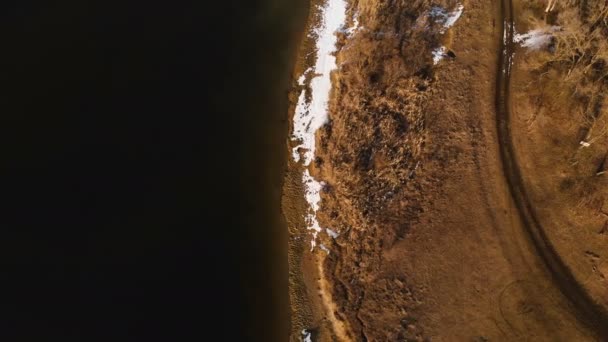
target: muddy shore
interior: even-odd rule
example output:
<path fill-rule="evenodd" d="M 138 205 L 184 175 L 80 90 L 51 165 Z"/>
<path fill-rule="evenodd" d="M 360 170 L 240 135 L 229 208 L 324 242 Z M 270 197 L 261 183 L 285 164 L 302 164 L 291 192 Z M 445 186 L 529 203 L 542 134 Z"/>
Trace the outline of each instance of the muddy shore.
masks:
<path fill-rule="evenodd" d="M 302 177 L 305 167 L 291 157 L 288 157 L 287 165 L 283 187 L 282 202 L 282 210 L 289 232 L 288 253 L 289 275 L 290 323 L 290 341 L 302 341 L 308 332 L 313 339 L 317 340 L 317 336 L 330 334 L 331 328 L 325 318 L 326 309 L 319 292 L 320 262 L 317 254 L 310 250 L 311 240 L 311 233 L 307 228 L 305 217 L 309 210 L 309 204 L 305 198 L 305 190 Z M 325 0 L 310 0 L 308 14 L 309 19 L 305 28 L 302 32 L 299 51 L 292 77 L 292 85 L 289 95 L 289 131 L 294 132 L 293 119 L 301 91 L 308 89 L 308 85 L 301 85 L 298 81 L 306 71 L 314 66 L 316 59 L 315 39 L 314 30 L 320 26 L 322 12 L 321 7 L 325 4 Z M 291 156 L 298 143 L 289 135 L 285 145 L 287 155 Z"/>

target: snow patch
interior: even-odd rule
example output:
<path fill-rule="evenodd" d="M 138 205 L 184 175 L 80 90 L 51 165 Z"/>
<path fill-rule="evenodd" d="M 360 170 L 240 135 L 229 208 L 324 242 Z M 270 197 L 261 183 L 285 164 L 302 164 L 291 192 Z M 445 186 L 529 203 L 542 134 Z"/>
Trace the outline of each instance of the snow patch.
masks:
<path fill-rule="evenodd" d="M 445 31 L 453 26 L 458 20 L 461 16 L 464 10 L 464 5 L 460 4 L 452 12 L 448 12 L 445 8 L 439 6 L 435 6 L 431 8 L 430 15 L 435 21 L 435 22 L 444 25 L 440 33 L 445 33 Z"/>
<path fill-rule="evenodd" d="M 358 14 L 355 14 L 353 18 L 353 26 L 348 29 L 347 32 L 350 36 L 351 35 L 358 31 L 360 28 L 359 26 L 360 24 L 358 20 Z"/>
<path fill-rule="evenodd" d="M 316 214 L 320 207 L 320 202 L 321 200 L 320 193 L 324 185 L 320 182 L 315 180 L 310 174 L 309 170 L 305 169 L 303 173 L 303 183 L 305 187 L 305 197 L 310 207 L 309 212 L 305 218 L 308 230 L 313 230 L 313 235 L 316 239 L 317 234 L 322 230 L 317 219 Z"/>
<path fill-rule="evenodd" d="M 298 85 L 303 86 L 304 86 L 305 82 L 306 76 L 307 73 L 313 69 L 310 68 L 305 71 L 304 71 L 298 80 Z"/>
<path fill-rule="evenodd" d="M 303 341 L 304 342 L 312 342 L 312 333 L 304 329 L 303 331 L 302 329 Z"/>
<path fill-rule="evenodd" d="M 328 254 L 330 254 L 330 250 L 323 244 L 321 244 L 320 243 L 319 248 Z"/>
<path fill-rule="evenodd" d="M 434 49 L 432 53 L 433 55 L 433 59 L 434 65 L 437 65 L 446 55 L 446 53 L 447 49 L 443 46 L 440 47 L 435 49 Z"/>
<path fill-rule="evenodd" d="M 449 13 L 444 24 L 444 26 L 446 29 L 451 27 L 456 23 L 463 13 L 464 7 L 461 3 L 454 11 Z"/>
<path fill-rule="evenodd" d="M 558 31 L 561 28 L 558 26 L 553 26 L 549 27 L 543 28 L 533 30 L 523 34 L 516 33 L 513 39 L 515 43 L 519 43 L 524 47 L 528 48 L 532 50 L 540 50 L 547 47 L 550 43 L 554 32 Z"/>
<path fill-rule="evenodd" d="M 326 229 L 327 234 L 333 238 L 334 239 L 335 239 L 341 235 L 337 232 L 331 229 L 327 228 Z"/>
<path fill-rule="evenodd" d="M 302 162 L 305 167 L 309 166 L 314 157 L 315 149 L 315 132 L 328 122 L 328 104 L 331 87 L 330 73 L 337 68 L 335 54 L 337 39 L 335 32 L 342 28 L 346 20 L 346 4 L 344 0 L 328 0 L 325 6 L 321 8 L 322 14 L 322 20 L 320 24 L 313 32 L 317 39 L 316 43 L 317 57 L 314 70 L 308 70 L 315 73 L 309 84 L 311 92 L 310 101 L 307 101 L 306 90 L 302 91 L 298 99 L 293 122 L 294 126 L 292 140 L 300 142 L 292 151 L 292 156 L 296 162 Z M 302 179 L 305 189 L 305 196 L 310 206 L 309 211 L 305 218 L 308 229 L 313 231 L 313 237 L 310 247 L 315 248 L 317 234 L 322 230 L 315 215 L 319 208 L 320 198 L 320 192 L 323 187 L 322 183 L 315 180 L 305 168 Z M 300 85 L 304 85 L 306 72 L 298 81 Z"/>
<path fill-rule="evenodd" d="M 437 23 L 443 25 L 439 32 L 443 34 L 457 22 L 462 15 L 464 9 L 464 5 L 459 4 L 454 10 L 450 12 L 446 9 L 442 7 L 438 6 L 433 6 L 430 11 L 429 16 Z M 437 65 L 446 55 L 447 50 L 445 46 L 440 46 L 432 51 L 434 65 Z"/>

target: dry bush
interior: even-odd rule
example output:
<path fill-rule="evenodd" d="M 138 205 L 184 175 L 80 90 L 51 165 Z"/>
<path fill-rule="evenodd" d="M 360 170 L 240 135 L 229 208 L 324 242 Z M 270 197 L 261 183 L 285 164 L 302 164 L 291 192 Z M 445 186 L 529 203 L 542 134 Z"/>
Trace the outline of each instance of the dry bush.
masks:
<path fill-rule="evenodd" d="M 336 284 L 334 298 L 341 310 L 339 314 L 349 322 L 355 335 L 359 337 L 364 329 L 368 338 L 380 341 L 400 340 L 396 336 L 420 333 L 406 330 L 395 315 L 394 330 L 375 330 L 369 327 L 380 326 L 377 315 L 367 315 L 374 310 L 380 310 L 390 315 L 405 307 L 416 305 L 415 301 L 405 298 L 401 301 L 370 299 L 375 293 L 390 294 L 393 290 L 389 284 L 381 285 L 373 280 L 381 270 L 384 250 L 406 236 L 412 223 L 416 222 L 421 212 L 423 185 L 429 183 L 422 164 L 426 136 L 425 107 L 433 96 L 435 78 L 431 51 L 443 43 L 442 25 L 428 15 L 433 6 L 442 6 L 449 10 L 457 6 L 457 0 L 400 0 L 384 1 L 358 0 L 350 11 L 357 14 L 360 27 L 353 35 L 340 37 L 340 50 L 337 56 L 340 69 L 332 75 L 334 87 L 330 104 L 330 122 L 318 133 L 316 157 L 313 172 L 327 184 L 322 194 L 322 209 L 317 213 L 322 226 L 330 227 L 341 234 L 340 239 L 332 239 L 322 234 L 321 239 L 332 251 L 324 264 L 326 276 Z M 362 316 L 368 323 L 366 327 L 360 322 Z"/>
<path fill-rule="evenodd" d="M 550 47 L 550 54 L 546 54 L 535 63 L 531 63 L 532 68 L 541 78 L 552 70 L 557 71 L 560 75 L 559 79 L 549 79 L 544 82 L 562 82 L 570 91 L 569 98 L 576 103 L 583 109 L 582 126 L 580 138 L 590 142 L 594 142 L 606 135 L 607 128 L 605 124 L 597 127 L 598 118 L 605 112 L 605 94 L 608 89 L 608 2 L 601 0 L 590 0 L 584 1 L 568 0 L 559 2 L 552 13 L 544 17 L 544 22 L 538 21 L 538 16 L 530 15 L 525 18 L 531 27 L 541 27 L 549 24 L 561 27 L 554 35 L 553 43 Z"/>
<path fill-rule="evenodd" d="M 608 199 L 607 184 L 605 173 L 608 149 L 608 4 L 605 0 L 558 0 L 553 10 L 549 13 L 543 12 L 547 2 L 542 3 L 543 9 L 539 11 L 538 2 L 527 7 L 521 18 L 526 21 L 521 27 L 530 30 L 555 26 L 560 28 L 553 32 L 551 43 L 545 51 L 526 54 L 523 60 L 525 69 L 532 71 L 532 81 L 527 87 L 532 110 L 530 123 L 536 122 L 536 115 L 543 114 L 549 116 L 550 121 L 538 121 L 539 125 L 534 127 L 550 130 L 543 135 L 549 140 L 554 137 L 555 145 L 549 145 L 545 151 L 555 162 L 564 161 L 563 165 L 555 166 L 561 170 L 555 172 L 567 176 L 560 189 L 574 198 L 580 199 L 579 207 L 585 207 L 594 210 Z"/>

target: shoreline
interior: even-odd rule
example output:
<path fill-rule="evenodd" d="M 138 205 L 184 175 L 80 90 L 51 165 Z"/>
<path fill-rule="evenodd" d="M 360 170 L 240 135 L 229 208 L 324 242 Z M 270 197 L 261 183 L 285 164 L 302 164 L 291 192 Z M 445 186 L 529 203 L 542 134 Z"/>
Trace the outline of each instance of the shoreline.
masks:
<path fill-rule="evenodd" d="M 327 35 L 322 35 L 323 15 L 330 0 L 311 0 L 309 4 L 308 21 L 302 33 L 302 38 L 292 77 L 292 87 L 289 93 L 289 136 L 286 142 L 288 153 L 287 168 L 283 187 L 282 210 L 289 229 L 289 245 L 288 249 L 289 269 L 289 290 L 291 317 L 290 341 L 316 340 L 319 335 L 336 337 L 336 331 L 341 340 L 347 339 L 345 329 L 336 329 L 337 321 L 333 314 L 335 308 L 329 309 L 332 304 L 330 290 L 323 276 L 323 266 L 327 249 L 322 244 L 315 248 L 318 233 L 331 234 L 320 227 L 313 213 L 319 208 L 305 183 L 315 182 L 318 186 L 316 196 L 318 201 L 318 194 L 321 190 L 322 184 L 315 181 L 315 169 L 310 164 L 314 159 L 315 133 L 297 140 L 295 136 L 302 138 L 302 129 L 298 130 L 300 134 L 296 133 L 295 124 L 298 110 L 304 100 L 307 106 L 314 102 L 313 96 L 326 96 L 328 104 L 331 99 L 331 93 L 333 77 L 331 76 L 337 67 L 327 71 L 324 75 L 328 84 L 324 84 L 327 94 L 320 94 L 311 83 L 323 77 L 316 73 L 315 66 L 323 63 L 317 55 L 319 38 L 327 40 Z M 338 25 L 342 26 L 349 22 L 348 12 L 349 2 L 345 0 L 339 0 L 344 2 L 346 20 Z M 339 37 L 336 36 L 333 51 L 332 55 L 337 55 L 339 48 Z M 325 125 L 325 119 L 316 120 L 317 129 Z M 312 118 L 308 125 L 310 126 L 317 118 Z"/>
<path fill-rule="evenodd" d="M 313 270 L 310 255 L 306 255 L 306 247 L 304 240 L 306 233 L 304 214 L 307 208 L 301 176 L 304 168 L 293 160 L 292 153 L 293 143 L 291 137 L 293 129 L 293 119 L 300 90 L 298 84 L 298 78 L 310 67 L 312 56 L 316 55 L 314 51 L 314 40 L 309 35 L 310 30 L 315 24 L 315 8 L 322 0 L 309 0 L 306 23 L 300 34 L 298 47 L 294 58 L 294 65 L 291 78 L 291 85 L 288 96 L 289 106 L 287 113 L 288 119 L 288 131 L 286 135 L 285 148 L 286 167 L 284 177 L 281 203 L 282 213 L 288 229 L 288 286 L 290 309 L 289 341 L 303 341 L 302 331 L 314 325 L 313 321 L 318 321 L 318 309 L 314 310 L 312 301 L 315 297 L 310 295 L 310 279 L 306 280 L 305 275 L 317 274 Z"/>

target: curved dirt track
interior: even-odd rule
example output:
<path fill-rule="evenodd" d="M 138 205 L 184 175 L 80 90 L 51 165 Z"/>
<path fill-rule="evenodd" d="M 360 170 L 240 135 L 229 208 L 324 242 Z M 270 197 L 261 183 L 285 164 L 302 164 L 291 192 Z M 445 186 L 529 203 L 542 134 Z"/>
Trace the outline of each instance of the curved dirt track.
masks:
<path fill-rule="evenodd" d="M 590 326 L 602 340 L 608 340 L 608 313 L 606 309 L 594 301 L 582 285 L 576 280 L 568 266 L 562 260 L 540 224 L 524 188 L 521 174 L 513 148 L 510 126 L 511 107 L 510 102 L 510 81 L 513 56 L 513 45 L 514 25 L 512 0 L 501 0 L 501 23 L 503 35 L 500 44 L 500 52 L 496 88 L 496 104 L 497 126 L 501 157 L 505 176 L 512 196 L 523 225 L 538 256 L 549 272 L 555 285 L 570 302 L 576 310 L 580 321 Z"/>

